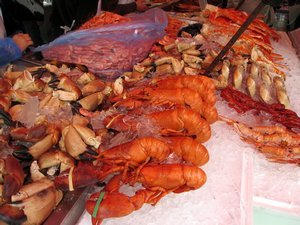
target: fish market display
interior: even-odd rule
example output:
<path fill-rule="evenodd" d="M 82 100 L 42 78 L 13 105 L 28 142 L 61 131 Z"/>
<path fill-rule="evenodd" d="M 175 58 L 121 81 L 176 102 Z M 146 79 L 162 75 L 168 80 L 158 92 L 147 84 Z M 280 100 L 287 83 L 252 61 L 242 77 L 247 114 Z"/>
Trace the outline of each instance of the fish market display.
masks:
<path fill-rule="evenodd" d="M 292 163 L 299 164 L 300 142 L 300 135 L 296 133 L 290 131 L 282 126 L 249 126 L 240 122 L 227 119 L 228 118 L 221 118 L 229 124 L 233 126 L 236 131 L 241 137 L 245 141 L 255 146 L 256 149 L 266 155 L 269 160 L 280 163 Z"/>
<path fill-rule="evenodd" d="M 206 174 L 200 167 L 209 161 L 209 152 L 203 144 L 211 137 L 210 125 L 219 118 L 214 105 L 216 101 L 214 84 L 211 79 L 201 76 L 166 76 L 155 79 L 150 79 L 133 87 L 128 87 L 119 78 L 113 82 L 104 81 L 89 72 L 83 71 L 81 66 L 72 68 L 65 65 L 59 66 L 47 64 L 44 66 L 28 68 L 23 71 L 13 71 L 10 67 L 1 79 L 1 132 L 3 184 L 0 214 L 4 221 L 8 223 L 19 222 L 40 224 L 50 215 L 62 198 L 62 191 L 70 191 L 100 182 L 107 182 L 102 202 L 98 203 L 97 197 L 102 193 L 94 193 L 86 204 L 86 210 L 92 214 L 93 223 L 100 223 L 104 218 L 124 216 L 146 204 L 154 205 L 170 192 L 179 193 L 197 189 L 206 183 Z M 130 197 L 118 191 L 124 185 L 134 185 L 139 183 L 143 187 Z M 114 210 L 110 207 L 127 198 L 129 202 Z M 30 165 L 30 174 L 22 165 Z M 141 131 L 142 124 L 147 124 L 148 128 Z M 198 103 L 192 102 L 197 97 Z M 108 214 L 101 214 L 104 209 Z M 44 204 L 36 204 L 40 200 Z M 157 178 L 154 183 L 153 176 Z"/>
<path fill-rule="evenodd" d="M 210 6 L 199 14 L 199 24 L 180 30 L 186 23 L 169 16 L 165 36 L 159 34 L 153 40 L 153 32 L 141 30 L 142 36 L 135 45 L 118 42 L 119 34 L 112 38 L 104 35 L 100 45 L 98 40 L 90 39 L 90 35 L 85 36 L 85 45 L 59 45 L 44 52 L 45 57 L 59 59 L 59 63 L 27 68 L 23 71 L 15 71 L 10 67 L 0 79 L 0 145 L 2 150 L 0 157 L 0 188 L 0 219 L 7 223 L 42 224 L 61 201 L 64 192 L 104 182 L 104 189 L 89 196 L 84 208 L 91 216 L 92 224 L 100 224 L 105 219 L 126 216 L 141 208 L 145 204 L 155 205 L 168 194 L 188 192 L 201 188 L 209 178 L 202 167 L 211 159 L 206 145 L 213 135 L 212 124 L 225 122 L 239 134 L 242 140 L 265 155 L 269 161 L 280 163 L 299 164 L 300 120 L 289 100 L 282 57 L 274 52 L 269 39 L 279 39 L 278 34 L 259 19 L 254 21 L 211 74 L 205 74 L 205 70 L 234 33 L 247 18 L 247 14 L 229 9 L 222 9 Z M 270 119 L 271 124 L 253 126 L 219 114 L 215 104 L 222 98 L 239 113 L 253 112 L 256 117 Z M 80 28 L 80 32 L 114 23 L 127 23 L 130 19 L 106 12 L 91 19 Z M 122 72 L 105 80 L 93 74 L 104 71 L 111 73 L 115 71 Z M 121 190 L 127 187 L 136 188 L 131 196 Z M 88 68 L 82 67 L 88 63 L 93 65 Z M 75 64 L 64 64 L 70 61 Z"/>

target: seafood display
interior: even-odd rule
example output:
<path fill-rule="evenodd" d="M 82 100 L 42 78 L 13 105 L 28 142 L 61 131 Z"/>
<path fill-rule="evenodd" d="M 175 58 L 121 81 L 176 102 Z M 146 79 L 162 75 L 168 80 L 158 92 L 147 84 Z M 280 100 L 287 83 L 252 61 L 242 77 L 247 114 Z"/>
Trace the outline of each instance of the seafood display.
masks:
<path fill-rule="evenodd" d="M 228 103 L 230 107 L 235 109 L 237 112 L 242 113 L 252 110 L 257 113 L 262 112 L 268 113 L 270 118 L 275 122 L 283 125 L 287 128 L 296 132 L 299 132 L 300 124 L 300 117 L 293 111 L 285 108 L 283 104 L 268 104 L 254 100 L 249 96 L 241 92 L 230 87 L 227 87 L 221 91 L 221 95 Z"/>
<path fill-rule="evenodd" d="M 93 73 L 108 79 L 114 79 L 124 72 L 132 70 L 132 66 L 146 58 L 153 43 L 161 39 L 164 35 L 164 29 L 167 24 L 167 18 L 163 10 L 157 9 L 152 9 L 142 14 L 127 19 L 128 21 L 122 17 L 109 14 L 101 14 L 90 21 L 80 29 L 66 34 L 59 37 L 50 43 L 39 47 L 37 51 L 41 51 L 44 57 L 49 60 L 54 60 L 66 63 L 80 64 L 85 66 Z M 100 26 L 102 23 L 107 25 Z"/>
<path fill-rule="evenodd" d="M 129 204 L 119 208 L 119 212 L 109 210 L 111 201 L 126 198 L 133 202 L 144 195 L 144 200 L 139 203 L 155 205 L 161 198 L 172 192 L 177 193 L 198 189 L 206 182 L 206 174 L 200 167 L 209 161 L 209 152 L 203 144 L 211 137 L 211 124 L 217 121 L 218 115 L 214 106 L 216 102 L 215 87 L 211 79 L 201 76 L 161 76 L 156 79 L 150 79 L 134 87 L 127 86 L 120 78 L 112 82 L 104 81 L 81 67 L 71 68 L 65 65 L 46 64 L 45 66 L 28 68 L 23 71 L 6 70 L 2 79 L 1 125 L 3 132 L 3 146 L 7 145 L 2 162 L 3 184 L 2 202 L 0 213 L 6 222 L 17 221 L 40 224 L 47 218 L 62 198 L 62 191 L 69 191 L 111 179 L 105 188 L 105 194 L 103 203 L 93 202 L 96 194 L 92 195 L 86 206 L 88 212 L 97 212 L 100 204 L 100 212 L 106 208 L 108 215 L 92 216 L 94 223 L 98 223 L 105 218 L 126 215 L 139 208 L 137 205 L 133 210 Z M 118 192 L 122 185 L 134 185 L 138 183 L 142 184 L 142 189 L 138 190 L 135 197 L 130 197 Z M 140 128 L 145 122 L 150 129 L 142 133 Z M 31 165 L 30 175 L 21 165 Z M 34 207 L 35 201 L 43 201 L 45 205 Z M 42 211 L 38 218 L 30 213 Z M 112 188 L 118 178 L 119 186 Z M 151 177 L 156 177 L 155 183 Z M 16 205 L 14 201 L 21 202 Z M 96 125 L 95 120 L 101 125 Z"/>
<path fill-rule="evenodd" d="M 119 23 L 128 22 L 130 21 L 130 18 L 124 17 L 114 13 L 108 12 L 103 12 L 100 14 L 95 16 L 83 24 L 81 25 L 79 29 L 87 29 L 100 27 L 109 24 L 115 24 Z"/>
<path fill-rule="evenodd" d="M 279 103 L 284 104 L 286 108 L 290 108 L 289 102 L 284 85 L 284 81 L 286 76 L 283 70 L 288 68 L 280 62 L 283 58 L 279 54 L 275 53 L 271 44 L 270 39 L 279 40 L 278 34 L 270 28 L 260 19 L 255 19 L 233 46 L 221 64 L 222 69 L 216 69 L 216 87 L 223 88 L 230 84 L 238 90 L 245 92 L 254 99 L 267 103 Z M 201 30 L 201 34 L 209 40 L 217 43 L 223 48 L 225 45 L 247 18 L 247 14 L 243 12 L 238 12 L 231 9 L 222 9 L 209 6 L 203 16 L 206 22 Z M 278 85 L 278 80 L 281 84 L 281 89 Z"/>
<path fill-rule="evenodd" d="M 250 144 L 254 145 L 257 150 L 262 153 L 265 154 L 268 160 L 280 163 L 292 163 L 299 164 L 299 154 L 300 138 L 299 134 L 290 131 L 282 126 L 249 126 L 240 122 L 221 117 L 222 120 L 233 126 L 237 133 L 241 136 L 242 140 Z"/>
<path fill-rule="evenodd" d="M 92 224 L 101 224 L 104 219 L 126 216 L 138 210 L 145 204 L 155 205 L 166 196 L 172 193 L 178 194 L 199 189 L 206 183 L 208 177 L 203 166 L 210 161 L 210 153 L 207 143 L 214 134 L 211 124 L 225 122 L 240 135 L 242 140 L 265 155 L 269 161 L 299 165 L 300 119 L 292 109 L 285 84 L 285 66 L 279 61 L 283 58 L 274 52 L 269 39 L 279 39 L 278 34 L 259 19 L 255 20 L 211 74 L 205 74 L 205 70 L 230 38 L 247 18 L 247 14 L 229 9 L 222 9 L 208 5 L 207 9 L 199 13 L 198 19 L 203 23 L 179 30 L 188 24 L 169 16 L 165 36 L 160 32 L 157 36 L 150 30 L 132 29 L 142 43 L 136 42 L 128 48 L 128 43 L 121 43 L 118 36 L 110 38 L 111 33 L 104 35 L 101 41 L 88 37 L 83 45 L 71 42 L 57 45 L 44 51 L 44 57 L 60 61 L 36 67 L 29 67 L 17 72 L 10 66 L 0 79 L 0 145 L 2 150 L 0 160 L 0 219 L 9 224 L 42 224 L 61 201 L 65 192 L 101 183 L 104 187 L 86 199 L 85 209 L 91 216 Z M 222 98 L 238 113 L 253 112 L 254 116 L 271 119 L 272 125 L 250 125 L 218 113 L 215 103 Z M 126 24 L 132 19 L 106 12 L 87 21 L 78 32 L 85 32 L 112 24 Z M 123 188 L 135 188 L 133 195 L 124 193 Z M 113 75 L 103 79 L 105 71 Z M 83 41 L 76 38 L 72 41 Z"/>

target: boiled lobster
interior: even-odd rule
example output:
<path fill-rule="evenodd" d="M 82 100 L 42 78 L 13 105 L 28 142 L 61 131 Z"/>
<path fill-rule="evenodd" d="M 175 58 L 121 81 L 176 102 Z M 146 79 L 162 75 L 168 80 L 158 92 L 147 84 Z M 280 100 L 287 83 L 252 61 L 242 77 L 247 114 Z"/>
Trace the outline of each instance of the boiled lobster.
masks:
<path fill-rule="evenodd" d="M 159 127 L 161 135 L 166 136 L 189 136 L 194 138 L 200 142 L 204 142 L 208 140 L 211 135 L 211 131 L 209 123 L 205 120 L 197 113 L 190 109 L 180 108 L 174 109 L 156 112 L 145 115 L 145 119 L 147 120 L 155 126 Z M 132 117 L 120 114 L 116 115 L 105 117 L 104 123 L 106 128 L 113 129 L 119 131 L 137 130 L 138 123 L 135 119 L 135 117 Z"/>
<path fill-rule="evenodd" d="M 120 187 L 121 176 L 119 175 L 112 178 L 112 179 L 105 188 L 105 193 L 102 202 L 96 207 L 97 202 L 101 193 L 97 193 L 93 194 L 86 204 L 86 208 L 89 213 L 94 215 L 92 219 L 93 224 L 100 224 L 104 218 L 125 216 L 140 208 L 144 203 L 148 203 L 154 205 L 164 196 L 171 192 L 179 193 L 200 188 L 206 181 L 206 175 L 203 170 L 195 166 L 179 164 L 165 164 L 159 165 L 153 164 L 155 165 L 147 165 L 142 168 L 139 173 L 140 174 L 135 174 L 122 182 L 134 184 L 139 181 L 146 188 L 137 191 L 134 196 L 130 197 L 127 196 L 118 192 Z M 118 207 L 114 206 L 118 203 Z"/>

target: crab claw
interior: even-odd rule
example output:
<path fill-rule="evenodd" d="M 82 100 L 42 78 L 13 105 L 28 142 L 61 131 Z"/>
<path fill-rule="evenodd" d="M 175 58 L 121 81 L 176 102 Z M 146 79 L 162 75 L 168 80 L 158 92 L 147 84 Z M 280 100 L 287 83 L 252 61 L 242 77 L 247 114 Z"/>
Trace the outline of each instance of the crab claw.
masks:
<path fill-rule="evenodd" d="M 24 173 L 22 168 L 19 162 L 14 157 L 10 156 L 9 156 L 5 159 L 0 159 L 0 170 L 1 174 L 3 177 L 3 195 L 4 199 L 9 199 L 11 195 L 17 193 L 22 186 L 24 181 Z"/>
<path fill-rule="evenodd" d="M 87 84 L 81 89 L 82 93 L 83 96 L 87 96 L 97 92 L 100 92 L 104 90 L 106 86 L 106 84 L 102 81 L 98 79 L 92 81 Z"/>
<path fill-rule="evenodd" d="M 92 146 L 96 149 L 98 149 L 99 145 L 101 144 L 101 140 L 97 137 L 94 131 L 85 126 L 83 126 L 79 124 L 73 124 L 73 126 L 83 140 L 86 144 Z"/>
<path fill-rule="evenodd" d="M 29 153 L 28 152 L 28 148 L 24 146 L 19 146 L 19 149 L 13 151 L 15 152 L 12 153 L 14 157 L 22 161 L 31 161 L 33 158 L 31 154 Z"/>
<path fill-rule="evenodd" d="M 22 209 L 6 204 L 8 205 L 4 205 L 0 206 L 0 221 L 2 221 L 6 223 L 7 224 L 21 224 L 26 221 L 27 218 Z"/>
<path fill-rule="evenodd" d="M 85 155 L 87 159 L 91 158 L 90 155 L 97 155 L 97 152 L 89 148 L 88 149 L 88 145 L 94 146 L 96 148 L 95 146 L 99 146 L 100 145 L 100 141 L 95 137 L 95 133 L 90 129 L 81 125 L 77 124 L 73 124 L 63 129 L 62 133 L 62 137 L 60 141 L 60 146 L 62 150 L 66 150 L 71 156 L 77 159 L 85 159 Z M 79 157 L 84 157 L 82 158 Z"/>
<path fill-rule="evenodd" d="M 74 167 L 74 160 L 72 157 L 65 153 L 59 150 L 54 151 L 48 152 L 47 152 L 40 156 L 38 162 L 40 169 L 48 168 L 60 164 L 60 173 L 72 167 Z"/>
<path fill-rule="evenodd" d="M 32 71 L 30 71 L 32 76 L 39 79 L 42 78 L 43 74 L 48 73 L 48 70 L 45 68 L 38 68 Z"/>
<path fill-rule="evenodd" d="M 81 85 L 85 85 L 92 81 L 96 79 L 95 75 L 94 75 L 90 73 L 85 73 L 83 74 L 77 79 L 77 83 Z"/>
<path fill-rule="evenodd" d="M 14 84 L 13 89 L 15 90 L 20 89 L 27 92 L 42 91 L 45 86 L 45 84 L 42 80 L 36 79 L 35 79 L 29 71 L 25 70 L 23 74 L 17 78 Z"/>
<path fill-rule="evenodd" d="M 97 92 L 83 98 L 79 100 L 79 104 L 85 109 L 91 111 L 95 110 L 102 102 L 104 97 L 104 94 L 101 92 Z"/>
<path fill-rule="evenodd" d="M 53 89 L 56 89 L 60 81 L 59 80 L 56 74 L 50 72 L 50 80 L 48 82 L 48 86 Z"/>
<path fill-rule="evenodd" d="M 20 89 L 16 90 L 10 90 L 6 93 L 4 94 L 7 95 L 11 100 L 11 101 L 15 102 L 24 103 L 28 102 L 32 97 L 31 95 L 24 91 Z"/>
<path fill-rule="evenodd" d="M 62 191 L 58 190 L 54 187 L 52 186 L 33 195 L 21 201 L 9 204 L 9 206 L 18 208 L 14 210 L 20 209 L 18 210 L 23 209 L 25 215 L 26 215 L 27 219 L 25 223 L 26 224 L 42 224 L 44 220 L 48 217 L 56 206 L 61 200 L 63 196 Z M 12 218 L 9 219 L 12 220 Z"/>
<path fill-rule="evenodd" d="M 5 78 L 14 82 L 17 78 L 23 74 L 23 71 L 8 71 L 4 73 L 4 76 Z"/>
<path fill-rule="evenodd" d="M 12 106 L 8 111 L 11 117 L 12 121 L 17 121 L 19 118 L 19 116 L 22 111 L 24 107 L 24 105 L 22 104 L 19 104 Z"/>
<path fill-rule="evenodd" d="M 81 92 L 80 90 L 72 80 L 66 76 L 61 76 L 60 82 L 59 83 L 57 87 L 59 90 L 53 91 L 53 96 L 57 96 L 60 100 L 65 101 L 76 101 L 81 96 Z"/>
<path fill-rule="evenodd" d="M 24 158 L 26 159 L 31 157 L 29 156 L 31 156 L 36 159 L 40 157 L 42 154 L 46 152 L 56 144 L 57 144 L 60 137 L 60 133 L 58 129 L 55 127 L 50 126 L 49 128 L 48 126 L 46 133 L 48 133 L 48 135 L 47 135 L 37 142 L 35 143 L 27 149 L 28 148 L 25 148 L 17 150 L 14 151 L 14 155 L 19 158 Z"/>
<path fill-rule="evenodd" d="M 10 133 L 11 137 L 15 140 L 17 140 L 29 142 L 36 142 L 42 139 L 46 135 L 47 127 L 45 124 L 40 124 L 28 129 L 24 127 L 20 127 L 12 129 Z"/>
<path fill-rule="evenodd" d="M 8 79 L 2 78 L 0 81 L 0 92 L 5 92 L 9 90 L 9 88 L 10 90 L 12 86 L 10 81 Z"/>
<path fill-rule="evenodd" d="M 48 179 L 45 178 L 40 180 L 23 186 L 16 194 L 11 196 L 11 201 L 14 202 L 21 201 L 42 191 L 49 188 L 50 187 L 54 187 L 54 182 Z"/>

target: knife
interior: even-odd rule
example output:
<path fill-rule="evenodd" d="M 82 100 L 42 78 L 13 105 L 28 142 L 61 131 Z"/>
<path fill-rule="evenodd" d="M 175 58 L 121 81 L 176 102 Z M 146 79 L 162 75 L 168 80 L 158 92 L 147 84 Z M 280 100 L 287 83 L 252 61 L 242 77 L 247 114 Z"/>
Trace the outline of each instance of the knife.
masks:
<path fill-rule="evenodd" d="M 88 194 L 92 193 L 92 190 L 95 188 L 91 186 L 83 189 L 79 189 L 72 192 L 67 192 L 65 193 L 62 201 L 53 212 L 47 219 L 43 224 L 44 225 L 65 225 L 76 224 L 76 223 L 84 211 L 85 209 L 86 197 L 87 199 Z"/>

